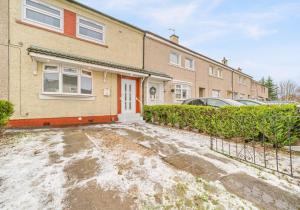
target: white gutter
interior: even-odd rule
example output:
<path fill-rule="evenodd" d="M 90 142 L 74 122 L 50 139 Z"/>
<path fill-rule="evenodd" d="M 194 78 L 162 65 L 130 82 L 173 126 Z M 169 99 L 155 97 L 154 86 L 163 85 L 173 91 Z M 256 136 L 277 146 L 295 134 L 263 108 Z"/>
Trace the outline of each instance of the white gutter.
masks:
<path fill-rule="evenodd" d="M 34 53 L 30 52 L 29 55 L 37 59 L 42 59 L 46 61 L 50 61 L 67 63 L 71 64 L 78 65 L 90 68 L 96 69 L 100 71 L 108 71 L 117 73 L 121 73 L 126 74 L 132 76 L 143 77 L 147 77 L 150 75 L 148 74 L 130 71 L 125 70 L 116 68 L 99 65 L 86 63 L 84 62 L 76 61 L 68 59 L 60 58 L 54 56 L 50 56 L 37 53 Z"/>
<path fill-rule="evenodd" d="M 171 81 L 172 79 L 173 78 L 159 76 L 153 75 L 151 75 L 150 78 L 157 79 L 165 81 Z"/>

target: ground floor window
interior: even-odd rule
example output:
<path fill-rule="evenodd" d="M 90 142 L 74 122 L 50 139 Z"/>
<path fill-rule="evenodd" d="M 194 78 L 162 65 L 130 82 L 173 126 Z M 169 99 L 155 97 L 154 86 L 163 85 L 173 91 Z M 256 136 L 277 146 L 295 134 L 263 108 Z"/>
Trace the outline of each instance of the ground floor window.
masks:
<path fill-rule="evenodd" d="M 212 97 L 219 98 L 221 95 L 221 91 L 219 90 L 212 90 Z"/>
<path fill-rule="evenodd" d="M 59 65 L 55 65 L 45 64 L 43 70 L 43 93 L 53 94 L 57 93 L 58 94 L 83 95 L 92 95 L 92 72 L 84 70 L 77 68 Z"/>
<path fill-rule="evenodd" d="M 186 84 L 175 84 L 175 96 L 176 100 L 185 100 L 191 98 L 191 86 Z"/>

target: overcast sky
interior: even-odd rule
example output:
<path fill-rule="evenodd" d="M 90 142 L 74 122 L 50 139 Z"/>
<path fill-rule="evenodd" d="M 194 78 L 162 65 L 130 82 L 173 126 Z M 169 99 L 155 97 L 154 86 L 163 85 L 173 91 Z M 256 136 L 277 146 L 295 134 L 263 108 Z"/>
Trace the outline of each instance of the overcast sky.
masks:
<path fill-rule="evenodd" d="M 79 0 L 79 1 L 100 11 L 120 19 L 137 26 L 143 29 L 151 31 L 164 37 L 168 38 L 171 33 L 168 29 L 173 27 L 180 38 L 180 44 L 220 61 L 225 55 L 229 60 L 229 64 L 233 67 L 241 67 L 243 71 L 251 75 L 256 79 L 263 77 L 272 76 L 277 82 L 282 80 L 291 79 L 300 85 L 300 0 L 183 0 L 101 0 Z"/>

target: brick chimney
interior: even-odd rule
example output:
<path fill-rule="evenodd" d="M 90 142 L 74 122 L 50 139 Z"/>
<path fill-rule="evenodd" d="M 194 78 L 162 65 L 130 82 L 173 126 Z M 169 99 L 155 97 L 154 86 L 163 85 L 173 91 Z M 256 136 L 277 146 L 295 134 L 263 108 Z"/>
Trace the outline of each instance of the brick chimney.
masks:
<path fill-rule="evenodd" d="M 228 60 L 225 58 L 227 57 L 223 57 L 222 63 L 225 65 L 228 65 Z"/>
<path fill-rule="evenodd" d="M 174 43 L 178 44 L 179 42 L 179 37 L 176 35 L 174 34 L 170 36 L 170 41 L 172 41 Z"/>

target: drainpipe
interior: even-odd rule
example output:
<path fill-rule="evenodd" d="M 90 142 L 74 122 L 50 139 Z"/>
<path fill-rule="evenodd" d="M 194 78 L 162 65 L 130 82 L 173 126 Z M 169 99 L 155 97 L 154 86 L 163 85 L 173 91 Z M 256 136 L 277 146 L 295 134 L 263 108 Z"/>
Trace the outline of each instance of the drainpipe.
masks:
<path fill-rule="evenodd" d="M 150 75 L 147 77 L 143 77 L 141 83 L 142 89 L 141 87 L 142 91 L 141 90 L 142 94 L 141 99 L 142 99 L 141 104 L 141 114 L 143 114 L 143 109 L 144 111 L 143 107 L 145 103 L 145 94 L 144 93 L 145 89 L 144 91 L 145 87 L 145 80 L 149 78 L 150 76 Z"/>
<path fill-rule="evenodd" d="M 143 39 L 143 45 L 142 49 L 143 47 L 142 52 L 142 69 L 145 69 L 145 44 L 146 32 L 144 32 Z"/>
<path fill-rule="evenodd" d="M 144 93 L 145 89 L 144 91 L 145 85 L 144 86 L 145 81 L 145 77 L 143 77 L 141 83 L 142 94 L 141 99 L 142 99 L 141 108 L 141 113 L 143 116 L 143 111 L 144 111 L 143 107 L 145 102 Z M 145 69 L 145 43 L 146 33 L 144 30 L 143 39 L 142 54 L 142 69 Z M 150 75 L 147 77 L 148 78 Z"/>
<path fill-rule="evenodd" d="M 232 71 L 232 99 L 234 99 L 234 71 Z"/>
<path fill-rule="evenodd" d="M 10 48 L 9 45 L 7 50 L 8 52 L 8 70 L 7 81 L 8 79 L 7 86 L 7 93 L 8 101 L 10 101 Z M 10 42 L 10 0 L 8 0 L 8 44 L 7 42 L 8 46 Z"/>

